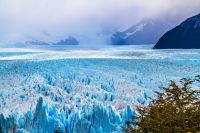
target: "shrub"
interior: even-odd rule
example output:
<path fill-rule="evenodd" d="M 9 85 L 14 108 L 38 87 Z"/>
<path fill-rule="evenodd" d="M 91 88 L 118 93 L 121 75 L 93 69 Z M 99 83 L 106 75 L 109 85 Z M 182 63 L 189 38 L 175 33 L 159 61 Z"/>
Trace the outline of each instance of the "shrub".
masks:
<path fill-rule="evenodd" d="M 159 92 L 154 92 L 156 93 L 156 97 L 152 100 L 148 106 L 138 107 L 137 110 L 137 115 L 133 116 L 135 121 L 127 121 L 126 124 L 127 125 L 124 129 L 125 132 L 130 133 L 179 133 L 196 132 L 200 131 L 200 101 L 199 96 L 200 92 L 197 87 L 198 84 L 200 80 L 200 76 L 196 76 L 194 79 L 190 79 L 184 78 L 179 81 L 180 82 L 170 81 L 168 87 L 161 87 L 161 91 Z"/>

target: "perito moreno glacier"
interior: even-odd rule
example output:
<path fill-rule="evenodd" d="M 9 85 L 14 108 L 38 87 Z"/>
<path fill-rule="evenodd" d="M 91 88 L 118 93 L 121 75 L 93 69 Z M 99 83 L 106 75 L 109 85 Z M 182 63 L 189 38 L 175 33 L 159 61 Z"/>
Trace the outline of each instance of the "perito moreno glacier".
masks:
<path fill-rule="evenodd" d="M 147 105 L 150 97 L 154 97 L 154 91 L 159 90 L 159 86 L 163 86 L 171 79 L 175 80 L 184 77 L 194 77 L 200 70 L 200 59 L 199 50 L 188 50 L 187 52 L 180 50 L 158 50 L 142 49 L 138 50 L 120 49 L 117 50 L 109 49 L 107 50 L 96 50 L 83 52 L 81 51 L 63 52 L 31 51 L 23 52 L 17 51 L 1 52 L 0 57 L 0 131 L 4 133 L 10 132 L 25 133 L 114 133 L 118 133 L 122 132 L 122 128 L 127 120 L 133 119 L 133 115 L 138 112 L 134 111 L 138 105 Z"/>

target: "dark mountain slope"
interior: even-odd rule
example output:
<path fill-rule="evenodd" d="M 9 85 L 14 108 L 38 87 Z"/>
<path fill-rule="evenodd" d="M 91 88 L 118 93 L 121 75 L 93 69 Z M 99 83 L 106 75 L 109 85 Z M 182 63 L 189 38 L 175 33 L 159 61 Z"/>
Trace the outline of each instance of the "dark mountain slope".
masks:
<path fill-rule="evenodd" d="M 200 47 L 200 14 L 199 14 L 190 18 L 189 18 L 182 23 L 178 26 L 164 34 L 157 43 L 154 47 L 154 49 L 193 49 L 191 48 L 199 49 Z"/>

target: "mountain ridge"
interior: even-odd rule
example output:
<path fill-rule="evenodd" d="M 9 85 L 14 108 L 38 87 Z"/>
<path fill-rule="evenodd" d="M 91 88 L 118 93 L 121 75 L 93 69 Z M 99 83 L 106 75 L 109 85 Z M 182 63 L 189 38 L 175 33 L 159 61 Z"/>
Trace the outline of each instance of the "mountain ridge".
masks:
<path fill-rule="evenodd" d="M 29 41 L 25 42 L 26 44 L 35 45 L 79 45 L 79 41 L 75 38 L 71 36 L 70 36 L 66 38 L 57 42 L 49 43 L 41 41 Z"/>
<path fill-rule="evenodd" d="M 159 40 L 153 48 L 154 49 L 199 49 L 200 47 L 200 14 L 198 14 L 189 18 L 184 21 L 179 25 L 165 33 Z"/>
<path fill-rule="evenodd" d="M 164 23 L 163 21 L 165 20 L 153 19 L 145 19 L 143 20 L 137 24 L 124 31 L 120 32 L 116 32 L 113 34 L 112 35 L 110 40 L 113 45 L 130 45 L 147 44 L 155 44 L 159 39 L 166 31 L 170 29 L 174 26 L 174 22 L 170 23 L 173 20 L 169 20 L 169 23 Z"/>

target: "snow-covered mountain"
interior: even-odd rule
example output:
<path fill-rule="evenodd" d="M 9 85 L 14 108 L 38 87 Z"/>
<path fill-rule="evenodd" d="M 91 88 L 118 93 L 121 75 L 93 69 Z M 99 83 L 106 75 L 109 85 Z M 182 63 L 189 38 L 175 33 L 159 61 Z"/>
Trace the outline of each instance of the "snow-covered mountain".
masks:
<path fill-rule="evenodd" d="M 156 49 L 179 49 L 198 48 L 199 50 L 200 46 L 200 14 L 199 14 L 190 18 L 189 18 L 176 27 L 169 31 L 160 38 L 160 39 L 154 47 Z"/>
<path fill-rule="evenodd" d="M 173 27 L 175 23 L 173 22 L 168 22 L 164 20 L 154 19 L 144 19 L 139 23 L 126 30 L 121 32 L 117 32 L 112 35 L 111 38 L 111 43 L 114 45 L 131 45 L 148 44 L 155 44 L 162 35 L 167 31 Z"/>

